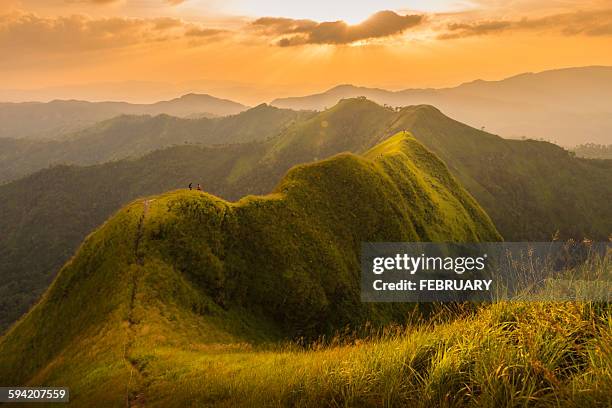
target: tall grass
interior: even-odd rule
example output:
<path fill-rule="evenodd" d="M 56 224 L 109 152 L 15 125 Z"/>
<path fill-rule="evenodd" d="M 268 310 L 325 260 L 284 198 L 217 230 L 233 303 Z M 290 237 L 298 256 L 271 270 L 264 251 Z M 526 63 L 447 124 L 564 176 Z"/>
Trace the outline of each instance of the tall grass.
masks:
<path fill-rule="evenodd" d="M 218 406 L 365 407 L 371 406 L 402 407 L 406 406 L 423 407 L 441 406 L 510 407 L 546 406 L 606 407 L 612 404 L 612 310 L 609 304 L 577 303 L 514 303 L 480 306 L 460 319 L 439 323 L 424 323 L 409 327 L 394 327 L 374 331 L 366 337 L 345 333 L 307 345 L 290 344 L 261 349 L 233 349 L 227 352 L 207 353 L 170 349 L 154 353 L 145 371 L 149 377 L 148 394 L 153 397 L 149 402 L 153 406 L 211 405 Z"/>

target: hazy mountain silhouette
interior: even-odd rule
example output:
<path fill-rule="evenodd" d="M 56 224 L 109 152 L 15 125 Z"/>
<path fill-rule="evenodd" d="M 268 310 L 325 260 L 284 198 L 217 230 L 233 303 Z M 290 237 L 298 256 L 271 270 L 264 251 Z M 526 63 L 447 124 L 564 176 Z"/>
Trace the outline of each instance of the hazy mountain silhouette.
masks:
<path fill-rule="evenodd" d="M 98 123 L 80 131 L 71 134 L 58 141 L 37 141 L 26 139 L 0 139 L 0 183 L 10 181 L 55 164 L 71 164 L 88 165 L 131 157 L 140 157 L 154 150 L 175 145 L 188 143 L 209 145 L 239 143 L 263 140 L 276 135 L 296 120 L 308 117 L 313 113 L 300 112 L 261 105 L 238 114 L 219 118 L 185 119 L 167 115 L 149 116 L 131 116 L 123 115 Z"/>
<path fill-rule="evenodd" d="M 0 138 L 11 138 L 18 139 L 22 138 L 55 139 L 98 122 L 120 115 L 153 115 L 166 114 L 180 117 L 193 115 L 222 116 L 238 113 L 248 108 L 238 103 L 208 95 L 188 94 L 176 99 L 149 104 L 134 104 L 122 102 L 91 102 L 72 100 L 57 100 L 46 103 L 36 102 L 12 103 L 0 103 Z"/>
<path fill-rule="evenodd" d="M 299 97 L 283 98 L 273 101 L 272 105 L 285 108 L 319 110 L 335 105 L 340 99 L 353 97 L 364 96 L 378 103 L 399 106 L 430 104 L 435 106 L 451 117 L 478 128 L 484 127 L 489 131 L 507 137 L 543 138 L 565 146 L 572 146 L 583 143 L 611 143 L 612 137 L 612 67 L 581 67 L 522 74 L 499 81 L 487 81 L 479 80 L 463 84 L 455 88 L 435 89 L 410 89 L 397 91 L 341 85 L 321 94 Z"/>

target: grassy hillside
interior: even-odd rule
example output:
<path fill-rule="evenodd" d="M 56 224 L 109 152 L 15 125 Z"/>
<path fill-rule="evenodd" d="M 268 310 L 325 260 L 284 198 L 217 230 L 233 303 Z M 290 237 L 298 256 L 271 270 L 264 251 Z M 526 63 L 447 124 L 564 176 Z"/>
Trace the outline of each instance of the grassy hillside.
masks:
<path fill-rule="evenodd" d="M 293 168 L 271 194 L 263 197 L 248 196 L 233 204 L 202 192 L 180 191 L 140 200 L 127 206 L 86 239 L 74 258 L 66 264 L 40 303 L 0 340 L 0 384 L 70 384 L 73 404 L 136 405 L 167 396 L 178 383 L 169 378 L 153 383 L 147 369 L 153 369 L 156 377 L 165 375 L 156 365 L 169 363 L 189 374 L 191 364 L 182 358 L 187 350 L 202 350 L 202 356 L 237 351 L 285 338 L 319 335 L 349 325 L 358 326 L 368 321 L 378 324 L 406 319 L 407 305 L 361 304 L 359 297 L 359 250 L 361 241 L 445 241 L 468 242 L 497 240 L 501 238 L 484 212 L 450 174 L 443 163 L 408 134 L 400 133 L 361 156 L 343 154 L 321 162 Z"/>
<path fill-rule="evenodd" d="M 451 120 L 433 107 L 423 106 L 408 107 L 398 111 L 384 108 L 365 99 L 344 100 L 329 110 L 315 115 L 307 114 L 267 141 L 239 145 L 210 148 L 183 145 L 156 152 L 136 160 L 122 161 L 84 168 L 63 166 L 43 171 L 0 188 L 0 250 L 0 330 L 20 316 L 44 290 L 59 268 L 69 257 L 88 233 L 123 205 L 140 196 L 155 194 L 185 186 L 190 182 L 201 182 L 207 192 L 235 201 L 247 194 L 264 194 L 272 190 L 290 167 L 347 151 L 361 153 L 399 131 L 407 129 L 447 164 L 451 171 L 484 208 L 506 240 L 550 240 L 557 230 L 562 238 L 607 240 L 612 229 L 612 162 L 579 159 L 553 144 L 529 140 L 521 141 L 506 140 Z M 235 130 L 228 128 L 219 134 L 240 134 L 244 124 L 257 123 L 258 109 L 275 115 L 276 110 L 260 107 L 236 117 L 245 121 L 235 122 Z M 174 134 L 169 126 L 166 135 Z"/>
<path fill-rule="evenodd" d="M 407 107 L 399 110 L 385 108 L 365 99 L 343 100 L 336 106 L 290 128 L 273 142 L 266 157 L 272 165 L 262 171 L 265 177 L 258 172 L 245 179 L 252 185 L 266 185 L 264 179 L 278 179 L 279 173 L 296 163 L 313 160 L 343 151 L 362 152 L 398 131 L 407 130 L 445 162 L 453 173 L 489 214 L 505 239 L 512 241 L 531 240 L 549 240 L 556 234 L 562 238 L 607 240 L 612 230 L 612 161 L 582 159 L 551 143 L 532 140 L 508 140 L 471 127 L 449 118 L 433 107 L 424 105 Z"/>
<path fill-rule="evenodd" d="M 152 151 L 171 146 L 186 144 L 203 144 L 208 145 L 242 143 L 264 140 L 277 135 L 294 122 L 313 115 L 305 112 L 296 112 L 262 105 L 236 115 L 220 118 L 185 119 L 166 115 L 153 116 L 119 116 L 97 124 L 86 129 L 66 136 L 63 141 L 44 141 L 0 139 L 0 147 L 3 151 L 0 155 L 0 183 L 19 178 L 38 170 L 57 164 L 69 164 L 88 165 L 123 159 L 129 157 L 140 157 Z"/>
<path fill-rule="evenodd" d="M 61 266 L 66 262 L 86 235 L 126 203 L 140 196 L 155 194 L 185 186 L 190 182 L 207 181 L 204 185 L 208 191 L 218 191 L 223 188 L 225 179 L 234 166 L 252 156 L 259 157 L 264 153 L 259 145 L 244 144 L 229 147 L 204 149 L 192 146 L 181 146 L 154 153 L 136 161 L 123 161 L 88 167 L 61 166 L 46 170 L 16 182 L 0 187 L 0 254 L 0 327 L 4 328 L 26 311 L 45 289 Z"/>
<path fill-rule="evenodd" d="M 408 108 L 402 111 L 390 130 L 408 129 L 414 133 L 422 143 L 437 154 L 449 167 L 451 171 L 486 210 L 506 240 L 548 241 L 557 233 L 564 239 L 570 238 L 581 239 L 585 237 L 606 241 L 612 232 L 612 208 L 609 204 L 612 200 L 612 161 L 582 159 L 551 143 L 532 140 L 507 140 L 470 127 L 447 117 L 433 107 L 421 107 L 416 109 Z"/>

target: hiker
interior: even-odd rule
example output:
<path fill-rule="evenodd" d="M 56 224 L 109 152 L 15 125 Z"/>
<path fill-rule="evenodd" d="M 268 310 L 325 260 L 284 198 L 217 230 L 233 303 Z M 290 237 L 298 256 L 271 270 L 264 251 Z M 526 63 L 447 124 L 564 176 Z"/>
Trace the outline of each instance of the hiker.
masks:
<path fill-rule="evenodd" d="M 192 183 L 189 183 L 189 189 L 191 192 L 192 188 Z"/>
<path fill-rule="evenodd" d="M 201 185 L 200 185 L 198 182 L 197 187 L 196 189 L 199 191 L 202 191 Z"/>

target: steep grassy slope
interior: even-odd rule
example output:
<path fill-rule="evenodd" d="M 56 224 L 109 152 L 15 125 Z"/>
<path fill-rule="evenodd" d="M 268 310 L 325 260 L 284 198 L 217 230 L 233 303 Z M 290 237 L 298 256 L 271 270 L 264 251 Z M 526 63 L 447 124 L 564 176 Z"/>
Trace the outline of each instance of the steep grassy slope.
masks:
<path fill-rule="evenodd" d="M 398 131 L 409 130 L 427 147 L 438 155 L 449 167 L 451 171 L 486 210 L 506 240 L 549 240 L 558 231 L 561 238 L 566 238 L 607 240 L 612 230 L 612 161 L 580 159 L 554 144 L 531 140 L 508 140 L 468 126 L 449 118 L 433 107 L 424 105 L 408 107 L 398 110 L 388 109 L 364 99 L 343 100 L 334 107 L 288 129 L 271 147 L 266 156 L 273 165 L 261 170 L 266 176 L 256 173 L 247 179 L 253 185 L 262 185 L 262 179 L 275 179 L 292 164 L 311 160 L 341 151 L 363 151 Z"/>
<path fill-rule="evenodd" d="M 260 145 L 245 144 L 228 147 L 207 149 L 190 146 L 181 146 L 154 153 L 136 161 L 122 161 L 84 168 L 61 166 L 46 170 L 16 182 L 0 187 L 0 277 L 0 327 L 4 328 L 27 310 L 46 288 L 61 265 L 67 261 L 87 234 L 125 204 L 139 196 L 156 194 L 205 179 L 204 187 L 209 191 L 220 192 L 225 185 L 225 179 L 234 167 L 245 161 L 256 160 L 264 154 Z"/>
<path fill-rule="evenodd" d="M 391 130 L 410 129 L 422 143 L 441 157 L 454 174 L 486 210 L 507 240 L 549 240 L 558 230 L 560 237 L 580 239 L 584 237 L 606 241 L 612 230 L 612 165 L 612 161 L 580 159 L 554 144 L 531 140 L 507 140 L 470 127 L 447 117 L 433 107 L 421 107 L 416 110 L 408 109 L 403 111 Z"/>
<path fill-rule="evenodd" d="M 532 141 L 510 141 L 464 125 L 445 116 L 433 107 L 425 106 L 408 107 L 398 111 L 384 108 L 364 99 L 343 101 L 325 112 L 303 117 L 271 139 L 264 142 L 210 149 L 191 146 L 174 147 L 133 161 L 123 161 L 85 168 L 61 167 L 44 171 L 0 188 L 0 251 L 0 330 L 21 315 L 46 287 L 56 272 L 86 235 L 124 204 L 140 196 L 156 194 L 195 182 L 202 182 L 206 191 L 233 201 L 247 194 L 262 194 L 271 191 L 288 169 L 297 164 L 325 158 L 344 151 L 363 152 L 400 130 L 408 129 L 423 143 L 447 163 L 451 171 L 486 210 L 506 240 L 549 240 L 558 230 L 562 238 L 589 238 L 606 241 L 612 229 L 612 161 L 579 160 L 551 143 Z"/>
<path fill-rule="evenodd" d="M 348 154 L 292 169 L 271 195 L 260 197 L 249 196 L 233 204 L 202 192 L 173 192 L 132 203 L 88 237 L 74 258 L 63 268 L 42 301 L 0 340 L 0 384 L 70 384 L 73 403 L 78 406 L 93 401 L 117 405 L 141 402 L 153 397 L 147 394 L 145 368 L 158 362 L 162 354 L 187 345 L 187 349 L 226 347 L 242 342 L 257 343 L 286 337 L 309 336 L 369 321 L 379 324 L 405 318 L 406 306 L 361 303 L 359 296 L 359 248 L 362 241 L 493 241 L 501 238 L 485 213 L 449 173 L 444 164 L 408 134 L 400 133 L 360 157 Z"/>
<path fill-rule="evenodd" d="M 161 148 L 189 143 L 211 145 L 241 143 L 264 140 L 277 135 L 294 122 L 307 118 L 313 114 L 302 112 L 296 112 L 262 105 L 236 115 L 220 118 L 183 119 L 166 115 L 152 116 L 121 116 L 99 123 L 79 132 L 67 135 L 62 141 L 44 141 L 0 139 L 0 183 L 21 177 L 54 164 L 69 164 L 88 165 L 132 157 L 139 157 Z"/>

